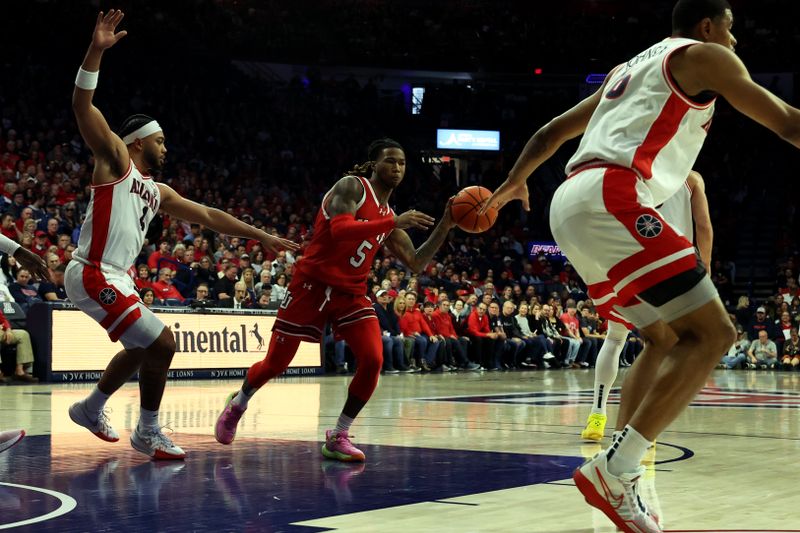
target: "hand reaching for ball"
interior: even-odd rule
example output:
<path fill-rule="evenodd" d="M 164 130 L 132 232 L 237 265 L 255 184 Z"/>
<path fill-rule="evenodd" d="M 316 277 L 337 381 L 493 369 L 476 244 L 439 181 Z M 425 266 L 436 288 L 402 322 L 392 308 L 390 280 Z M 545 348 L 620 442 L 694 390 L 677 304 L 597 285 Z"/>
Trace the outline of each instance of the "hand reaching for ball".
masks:
<path fill-rule="evenodd" d="M 471 186 L 463 189 L 453 198 L 451 205 L 451 214 L 454 222 L 463 230 L 470 233 L 481 233 L 486 231 L 494 225 L 498 213 L 496 208 L 490 207 L 485 208 L 483 214 L 481 211 L 492 194 L 488 189 L 480 186 Z"/>

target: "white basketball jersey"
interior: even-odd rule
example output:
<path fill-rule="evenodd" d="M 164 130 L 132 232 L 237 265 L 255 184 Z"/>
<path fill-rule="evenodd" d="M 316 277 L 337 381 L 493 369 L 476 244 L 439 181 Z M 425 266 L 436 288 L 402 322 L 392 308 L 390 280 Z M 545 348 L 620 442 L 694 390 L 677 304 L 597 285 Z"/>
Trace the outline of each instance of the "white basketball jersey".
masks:
<path fill-rule="evenodd" d="M 690 242 L 694 242 L 694 229 L 691 205 L 691 190 L 687 181 L 685 181 L 683 186 L 679 188 L 677 192 L 663 203 L 657 210 L 670 225 L 680 233 L 686 237 Z"/>
<path fill-rule="evenodd" d="M 82 226 L 78 246 L 73 255 L 80 262 L 106 268 L 111 267 L 124 271 L 128 270 L 141 250 L 149 223 L 158 211 L 160 200 L 160 193 L 156 183 L 150 176 L 144 176 L 131 161 L 128 171 L 123 177 L 111 183 L 93 186 L 85 220 Z"/>
<path fill-rule="evenodd" d="M 586 163 L 607 162 L 632 169 L 642 178 L 652 194 L 654 205 L 662 204 L 682 186 L 695 161 L 704 141 L 713 116 L 714 99 L 704 105 L 695 102 L 682 92 L 666 68 L 671 53 L 700 42 L 684 38 L 669 38 L 658 43 L 616 68 L 610 75 L 599 104 L 593 114 L 577 151 L 567 165 L 567 175 Z"/>

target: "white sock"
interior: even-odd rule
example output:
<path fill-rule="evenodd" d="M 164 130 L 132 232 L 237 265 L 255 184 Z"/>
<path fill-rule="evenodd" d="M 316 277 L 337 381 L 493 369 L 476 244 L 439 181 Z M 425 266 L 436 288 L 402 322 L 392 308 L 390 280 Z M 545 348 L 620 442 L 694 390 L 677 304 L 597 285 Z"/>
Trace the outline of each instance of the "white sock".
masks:
<path fill-rule="evenodd" d="M 622 325 L 609 320 L 607 336 L 598 354 L 595 371 L 592 414 L 607 414 L 607 402 L 610 391 L 617 376 L 620 355 L 624 347 L 628 331 Z"/>
<path fill-rule="evenodd" d="M 102 412 L 110 395 L 103 393 L 96 385 L 89 396 L 83 400 L 86 411 L 91 414 L 98 414 Z"/>
<path fill-rule="evenodd" d="M 141 430 L 159 430 L 159 414 L 158 410 L 154 411 L 151 411 L 140 407 L 140 418 L 138 424 L 138 428 Z"/>
<path fill-rule="evenodd" d="M 651 443 L 633 428 L 629 425 L 626 425 L 620 436 L 607 451 L 608 467 L 608 471 L 613 475 L 618 476 L 624 473 L 630 473 L 636 471 L 640 464 Z"/>
<path fill-rule="evenodd" d="M 338 434 L 342 432 L 348 432 L 350 427 L 353 423 L 354 419 L 347 416 L 341 413 L 338 420 L 334 432 L 334 433 Z"/>
<path fill-rule="evenodd" d="M 246 409 L 249 401 L 252 397 L 257 389 L 254 389 L 252 394 L 249 395 L 242 390 L 241 390 L 232 398 L 231 403 L 239 406 L 244 409 Z"/>

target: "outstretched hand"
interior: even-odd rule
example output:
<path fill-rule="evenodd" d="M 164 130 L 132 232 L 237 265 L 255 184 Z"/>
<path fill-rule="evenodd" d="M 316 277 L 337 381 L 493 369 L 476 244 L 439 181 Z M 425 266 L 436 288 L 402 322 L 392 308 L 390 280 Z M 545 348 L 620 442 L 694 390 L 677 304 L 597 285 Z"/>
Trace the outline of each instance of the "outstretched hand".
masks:
<path fill-rule="evenodd" d="M 44 260 L 39 256 L 27 248 L 21 247 L 14 253 L 14 257 L 18 264 L 30 272 L 34 279 L 51 281 L 50 273 Z"/>
<path fill-rule="evenodd" d="M 266 233 L 264 235 L 260 240 L 265 249 L 269 250 L 276 253 L 282 250 L 289 250 L 296 253 L 300 248 L 300 245 L 292 241 L 274 236 Z"/>
<path fill-rule="evenodd" d="M 412 209 L 412 210 L 407 211 L 402 214 L 395 217 L 395 224 L 396 228 L 401 229 L 415 228 L 423 230 L 429 229 L 434 223 L 435 219 L 426 214 Z"/>
<path fill-rule="evenodd" d="M 452 204 L 456 196 L 451 196 L 448 201 L 445 207 L 441 222 L 440 223 L 446 225 L 448 229 L 452 229 L 457 225 L 452 216 Z"/>
<path fill-rule="evenodd" d="M 92 39 L 92 45 L 97 48 L 103 50 L 110 48 L 127 34 L 125 30 L 115 33 L 115 29 L 124 17 L 124 13 L 120 10 L 111 9 L 106 15 L 101 11 L 98 16 Z"/>
<path fill-rule="evenodd" d="M 525 181 L 514 183 L 507 179 L 501 186 L 497 188 L 489 199 L 484 203 L 479 212 L 482 216 L 491 206 L 498 210 L 510 201 L 518 199 L 522 201 L 522 206 L 525 211 L 530 211 L 529 196 L 527 185 Z"/>

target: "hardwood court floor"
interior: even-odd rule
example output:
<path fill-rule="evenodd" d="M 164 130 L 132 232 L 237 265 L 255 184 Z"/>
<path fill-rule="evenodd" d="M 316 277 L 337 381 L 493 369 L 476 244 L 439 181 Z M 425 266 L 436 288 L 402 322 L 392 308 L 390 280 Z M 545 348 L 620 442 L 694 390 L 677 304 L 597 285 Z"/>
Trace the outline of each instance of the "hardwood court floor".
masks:
<path fill-rule="evenodd" d="M 333 425 L 346 395 L 349 377 L 288 378 L 269 385 L 253 399 L 233 445 L 225 448 L 214 441 L 211 429 L 227 393 L 239 387 L 236 381 L 169 382 L 160 418 L 175 430 L 173 437 L 189 454 L 185 463 L 154 463 L 132 450 L 126 440 L 138 416 L 138 387 L 128 384 L 110 402 L 112 422 L 123 436 L 118 444 L 106 444 L 68 421 L 67 406 L 85 395 L 91 384 L 0 387 L 0 428 L 26 427 L 29 437 L 0 457 L 0 530 L 21 522 L 22 531 L 159 531 L 536 532 L 613 532 L 615 527 L 585 504 L 571 481 L 571 471 L 600 447 L 581 443 L 578 436 L 590 407 L 592 375 L 589 371 L 546 371 L 383 376 L 376 394 L 353 428 L 354 440 L 367 454 L 366 465 L 348 465 L 326 461 L 318 454 L 324 429 Z M 650 457 L 643 492 L 662 516 L 666 531 L 800 531 L 800 373 L 716 371 L 691 408 L 664 434 Z M 612 397 L 611 417 L 616 413 L 616 392 Z"/>

